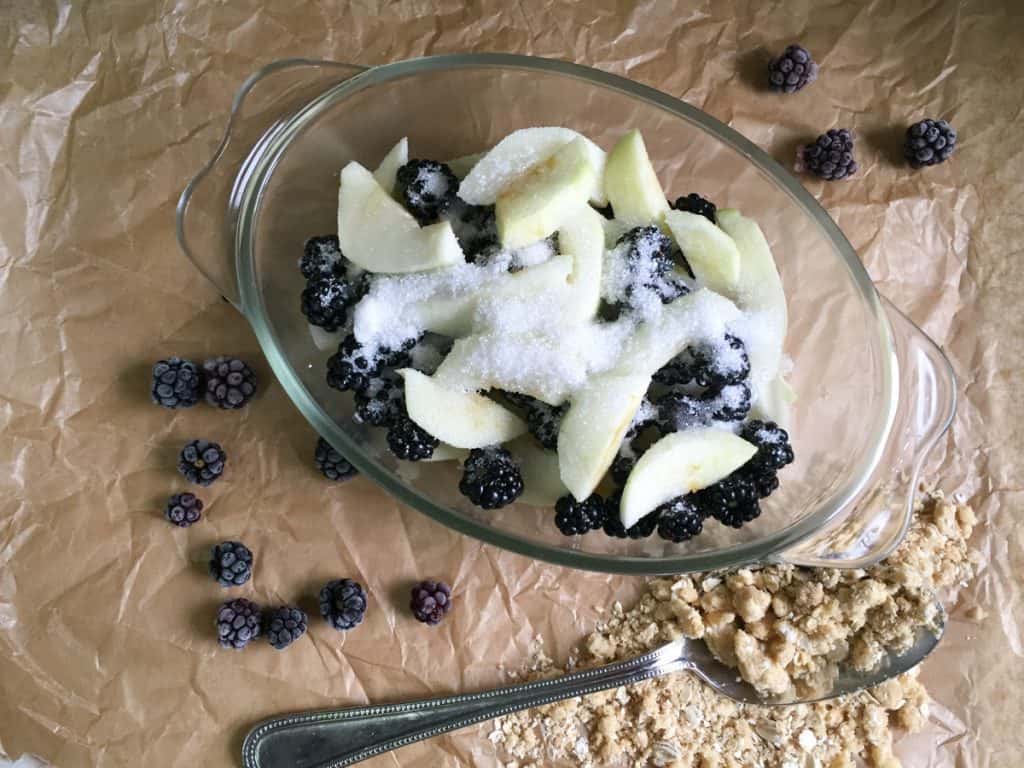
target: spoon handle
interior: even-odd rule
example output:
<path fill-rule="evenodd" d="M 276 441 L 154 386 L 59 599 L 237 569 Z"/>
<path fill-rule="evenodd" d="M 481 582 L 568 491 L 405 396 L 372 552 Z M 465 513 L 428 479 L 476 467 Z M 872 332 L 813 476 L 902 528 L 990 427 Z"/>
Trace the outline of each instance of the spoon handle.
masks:
<path fill-rule="evenodd" d="M 474 694 L 430 699 L 400 704 L 361 707 L 294 714 L 264 721 L 250 731 L 242 746 L 244 768 L 341 768 L 411 743 L 524 709 L 630 684 L 663 674 L 689 668 L 678 643 L 672 643 L 642 656 L 603 667 L 573 673 L 563 676 Z"/>

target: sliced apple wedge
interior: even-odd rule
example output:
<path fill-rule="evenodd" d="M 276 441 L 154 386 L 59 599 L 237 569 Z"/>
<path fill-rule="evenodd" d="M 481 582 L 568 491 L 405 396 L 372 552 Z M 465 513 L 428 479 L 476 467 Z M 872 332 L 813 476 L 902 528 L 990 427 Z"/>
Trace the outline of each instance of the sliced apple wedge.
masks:
<path fill-rule="evenodd" d="M 735 243 L 724 231 L 703 216 L 689 212 L 672 210 L 665 214 L 665 222 L 675 241 L 679 246 L 697 278 L 713 291 L 726 295 L 739 283 L 741 258 Z"/>
<path fill-rule="evenodd" d="M 404 379 L 406 404 L 409 416 L 416 424 L 443 442 L 457 448 L 470 449 L 503 443 L 525 433 L 528 427 L 520 418 L 499 404 L 479 394 L 452 390 L 440 385 L 430 377 L 413 369 L 408 368 L 399 370 Z"/>
<path fill-rule="evenodd" d="M 462 180 L 467 176 L 484 155 L 484 153 L 476 153 L 474 154 L 466 155 L 448 160 L 446 163 L 458 179 Z"/>
<path fill-rule="evenodd" d="M 319 351 L 336 351 L 343 338 L 343 334 L 340 330 L 331 332 L 327 331 L 320 327 L 308 324 L 309 331 L 314 344 Z"/>
<path fill-rule="evenodd" d="M 723 479 L 748 461 L 757 452 L 757 447 L 730 432 L 713 428 L 705 428 L 672 433 L 655 442 L 640 458 L 631 472 L 624 488 L 620 506 L 620 516 L 623 525 L 628 528 L 662 504 L 678 496 L 697 491 Z"/>
<path fill-rule="evenodd" d="M 442 222 L 421 228 L 413 217 L 382 187 L 368 170 L 356 162 L 351 162 L 342 170 L 339 192 L 338 229 L 341 250 L 349 260 L 368 271 L 378 273 L 403 273 L 421 271 L 462 263 L 464 256 L 449 222 Z"/>
<path fill-rule="evenodd" d="M 611 464 L 650 383 L 650 377 L 646 375 L 605 373 L 594 377 L 571 397 L 569 409 L 561 422 L 557 444 L 560 476 L 565 485 L 577 500 L 586 499 L 595 489 Z"/>
<path fill-rule="evenodd" d="M 524 486 L 524 490 L 518 501 L 529 505 L 541 507 L 553 507 L 557 500 L 569 492 L 560 478 L 558 455 L 554 452 L 543 449 L 529 435 L 524 435 L 509 443 L 507 447 L 519 464 Z"/>
<path fill-rule="evenodd" d="M 791 424 L 791 406 L 797 399 L 796 393 L 788 382 L 780 375 L 760 387 L 757 393 L 757 398 L 751 410 L 751 418 L 775 422 L 785 429 L 789 429 Z"/>
<path fill-rule="evenodd" d="M 432 455 L 429 458 L 422 460 L 428 462 L 434 462 L 451 461 L 456 460 L 461 461 L 468 457 L 469 452 L 466 449 L 458 448 L 443 442 L 434 448 Z"/>
<path fill-rule="evenodd" d="M 577 139 L 560 148 L 548 158 L 532 167 L 528 172 L 511 183 L 497 198 L 495 212 L 499 238 L 504 248 L 518 248 L 544 238 L 553 233 L 573 213 L 584 206 L 597 176 L 583 139 Z"/>
<path fill-rule="evenodd" d="M 379 185 L 390 195 L 394 195 L 397 170 L 408 162 L 408 137 L 403 137 L 387 154 L 373 174 Z"/>
<path fill-rule="evenodd" d="M 580 321 L 595 318 L 601 299 L 601 282 L 604 252 L 604 238 L 603 217 L 589 206 L 583 206 L 559 228 L 559 246 L 562 253 L 573 257 L 573 269 L 568 281 L 572 297 L 572 304 L 567 314 Z"/>
<path fill-rule="evenodd" d="M 605 162 L 605 153 L 600 147 L 573 130 L 560 127 L 535 127 L 518 130 L 508 135 L 474 164 L 461 183 L 458 194 L 464 201 L 478 205 L 493 204 L 515 181 L 549 158 L 572 141 L 583 140 L 589 161 L 595 172 L 591 187 L 588 193 L 591 201 L 600 206 L 607 204 L 602 184 Z"/>
<path fill-rule="evenodd" d="M 605 170 L 604 183 L 606 195 L 613 208 L 615 217 L 632 227 L 660 223 L 669 206 L 655 171 L 650 161 L 642 136 L 636 129 L 623 136 L 608 155 Z"/>

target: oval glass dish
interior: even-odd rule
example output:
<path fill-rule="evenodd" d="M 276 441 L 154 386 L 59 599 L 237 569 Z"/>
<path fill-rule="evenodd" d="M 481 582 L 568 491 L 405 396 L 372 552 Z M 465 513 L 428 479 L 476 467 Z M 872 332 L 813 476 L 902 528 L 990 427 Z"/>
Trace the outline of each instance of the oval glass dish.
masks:
<path fill-rule="evenodd" d="M 530 57 L 490 54 L 431 57 L 367 69 L 330 62 L 286 59 L 267 66 L 248 79 L 234 100 L 226 135 L 211 161 L 185 188 L 177 209 L 177 235 L 186 255 L 248 319 L 277 378 L 311 425 L 366 475 L 401 500 L 448 527 L 515 552 L 565 565 L 608 572 L 659 574 L 707 570 L 768 561 L 859 567 L 881 558 L 899 543 L 909 523 L 918 471 L 929 449 L 948 427 L 955 407 L 955 382 L 947 359 L 926 335 L 879 296 L 850 244 L 816 200 L 779 164 L 732 129 L 675 98 L 623 78 L 573 64 Z M 794 363 L 789 379 L 797 394 L 790 429 L 797 461 L 780 474 L 781 489 L 764 502 L 762 517 L 738 531 L 709 520 L 702 535 L 677 546 L 655 537 L 639 541 L 611 539 L 598 532 L 582 537 L 564 538 L 553 525 L 553 511 L 516 504 L 493 513 L 473 507 L 458 491 L 459 462 L 411 463 L 394 460 L 377 432 L 353 421 L 351 395 L 330 389 L 324 380 L 328 350 L 318 350 L 298 306 L 303 280 L 296 266 L 306 237 L 335 231 L 339 170 L 352 159 L 373 167 L 399 138 L 408 135 L 412 156 L 443 159 L 480 152 L 517 128 L 550 125 L 572 127 L 608 149 L 624 131 L 640 128 L 665 191 L 671 198 L 694 191 L 758 221 L 771 244 L 787 294 L 790 322 L 785 351 Z"/>

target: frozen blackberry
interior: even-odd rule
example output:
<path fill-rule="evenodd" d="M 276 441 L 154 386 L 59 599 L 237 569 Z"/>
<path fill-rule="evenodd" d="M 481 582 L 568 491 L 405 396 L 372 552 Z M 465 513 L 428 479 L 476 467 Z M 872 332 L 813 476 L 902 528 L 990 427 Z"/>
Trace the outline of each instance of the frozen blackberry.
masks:
<path fill-rule="evenodd" d="M 751 389 L 745 382 L 737 384 L 729 384 L 717 389 L 709 389 L 701 397 L 701 402 L 706 404 L 712 420 L 728 422 L 742 421 L 749 413 L 751 406 Z"/>
<path fill-rule="evenodd" d="M 201 519 L 201 513 L 204 506 L 202 501 L 192 493 L 186 492 L 172 495 L 167 501 L 164 513 L 166 519 L 171 523 L 179 527 L 188 527 L 197 522 Z"/>
<path fill-rule="evenodd" d="M 793 462 L 794 458 L 794 453 L 789 441 L 789 436 L 787 432 L 772 421 L 752 420 L 743 425 L 739 436 L 758 447 L 758 451 L 748 464 L 755 469 L 768 471 L 776 471 Z"/>
<path fill-rule="evenodd" d="M 170 409 L 189 408 L 199 401 L 201 386 L 201 378 L 199 370 L 193 362 L 175 357 L 157 361 L 152 368 L 151 395 L 153 402 Z"/>
<path fill-rule="evenodd" d="M 352 465 L 322 437 L 318 437 L 314 458 L 317 469 L 328 479 L 334 481 L 343 481 L 351 479 L 358 474 L 358 470 Z"/>
<path fill-rule="evenodd" d="M 368 387 L 371 380 L 379 375 L 385 367 L 402 367 L 410 361 L 408 351 L 416 341 L 411 339 L 402 348 L 396 351 L 385 347 L 379 348 L 375 354 L 370 354 L 356 339 L 354 334 L 349 334 L 340 344 L 337 352 L 327 360 L 327 382 L 329 386 L 344 391 L 350 390 L 363 391 Z"/>
<path fill-rule="evenodd" d="M 819 136 L 814 143 L 803 146 L 798 150 L 797 169 L 809 172 L 825 180 L 840 180 L 853 175 L 859 167 L 854 157 L 854 137 L 849 129 L 831 129 Z"/>
<path fill-rule="evenodd" d="M 737 527 L 757 517 L 760 513 L 758 502 L 758 486 L 750 476 L 741 472 L 735 472 L 724 479 L 696 493 L 693 500 L 705 515 L 713 517 L 726 525 Z"/>
<path fill-rule="evenodd" d="M 307 614 L 296 606 L 281 606 L 271 611 L 266 618 L 266 634 L 269 642 L 276 650 L 283 650 L 306 633 L 308 625 Z"/>
<path fill-rule="evenodd" d="M 422 428 L 406 415 L 401 415 L 392 423 L 388 429 L 386 437 L 389 448 L 395 457 L 410 461 L 420 461 L 430 458 L 440 441 Z"/>
<path fill-rule="evenodd" d="M 602 527 L 605 534 L 611 537 L 618 538 L 640 539 L 650 537 L 657 527 L 658 517 L 654 512 L 645 516 L 627 530 L 623 525 L 620 516 L 620 506 L 622 491 L 618 490 L 606 500 L 606 516 Z"/>
<path fill-rule="evenodd" d="M 661 538 L 676 543 L 680 543 L 694 537 L 701 532 L 705 515 L 702 510 L 687 496 L 680 496 L 669 501 L 655 509 L 651 516 L 656 516 L 658 534 Z"/>
<path fill-rule="evenodd" d="M 179 455 L 178 470 L 189 481 L 204 486 L 209 486 L 221 476 L 224 470 L 226 462 L 226 454 L 219 444 L 204 440 L 193 440 L 186 444 Z"/>
<path fill-rule="evenodd" d="M 320 327 L 327 331 L 332 332 L 345 325 L 350 310 L 359 300 L 362 294 L 361 281 L 358 285 L 344 278 L 333 276 L 320 276 L 309 280 L 301 295 L 301 310 L 310 324 Z"/>
<path fill-rule="evenodd" d="M 607 510 L 605 501 L 599 494 L 593 494 L 580 503 L 571 495 L 563 496 L 557 500 L 555 507 L 555 524 L 559 531 L 566 536 L 582 535 L 594 530 L 601 528 L 605 521 Z"/>
<path fill-rule="evenodd" d="M 671 391 L 666 393 L 656 400 L 656 404 L 658 415 L 658 427 L 662 434 L 667 434 L 694 427 L 705 426 L 712 420 L 712 406 L 701 398 L 681 392 Z"/>
<path fill-rule="evenodd" d="M 219 644 L 223 647 L 241 650 L 251 641 L 260 636 L 262 621 L 262 611 L 260 606 L 244 598 L 237 598 L 223 603 L 218 610 L 216 624 Z"/>
<path fill-rule="evenodd" d="M 363 621 L 367 608 L 367 596 L 362 586 L 357 582 L 347 578 L 328 582 L 321 590 L 319 594 L 319 604 L 321 615 L 331 626 L 340 631 L 347 631 L 357 626 Z"/>
<path fill-rule="evenodd" d="M 670 273 L 674 265 L 672 241 L 655 226 L 636 227 L 620 237 L 617 243 L 617 249 L 623 259 L 622 274 L 613 274 L 611 280 L 613 285 L 607 299 L 619 302 L 627 308 L 636 311 L 643 311 L 651 296 L 656 296 L 663 303 L 668 303 L 688 292 L 686 285 Z"/>
<path fill-rule="evenodd" d="M 513 502 L 522 494 L 524 487 L 519 468 L 509 451 L 499 446 L 493 446 L 482 449 L 472 449 L 463 464 L 463 475 L 459 484 L 459 491 L 477 506 L 489 510 L 501 508 Z"/>
<path fill-rule="evenodd" d="M 690 348 L 687 348 L 667 363 L 652 376 L 655 382 L 669 386 L 690 384 L 694 379 L 694 363 Z"/>
<path fill-rule="evenodd" d="M 215 545 L 212 549 L 209 564 L 210 575 L 223 587 L 242 586 L 252 578 L 253 554 L 243 543 L 235 541 L 225 541 Z"/>
<path fill-rule="evenodd" d="M 944 120 L 925 119 L 910 126 L 907 131 L 904 146 L 904 156 L 913 168 L 918 168 L 938 164 L 948 159 L 955 151 L 957 139 L 957 131 Z"/>
<path fill-rule="evenodd" d="M 526 406 L 527 422 L 530 433 L 538 440 L 543 447 L 549 450 L 556 450 L 559 430 L 562 419 L 568 409 L 568 405 L 552 406 L 538 400 L 531 398 L 531 402 Z"/>
<path fill-rule="evenodd" d="M 300 261 L 300 270 L 303 276 L 308 280 L 320 277 L 343 277 L 345 272 L 343 260 L 337 235 L 327 235 L 311 237 L 305 243 L 303 256 Z"/>
<path fill-rule="evenodd" d="M 254 397 L 256 390 L 256 376 L 246 363 L 239 359 L 222 356 L 206 360 L 203 365 L 203 371 L 207 402 L 223 409 L 238 409 L 243 407 Z"/>
<path fill-rule="evenodd" d="M 750 362 L 745 346 L 741 339 L 731 334 L 726 334 L 723 343 L 717 345 L 701 344 L 691 350 L 691 373 L 696 384 L 702 387 L 720 388 L 727 385 L 738 384 L 746 380 L 750 374 Z"/>
<path fill-rule="evenodd" d="M 677 198 L 672 207 L 676 210 L 688 212 L 703 216 L 714 224 L 717 224 L 717 206 L 712 202 L 695 193 L 689 193 L 687 196 Z"/>
<path fill-rule="evenodd" d="M 771 60 L 768 68 L 770 89 L 780 92 L 792 93 L 800 90 L 817 79 L 819 69 L 808 51 L 800 45 L 790 45 L 785 50 L 782 55 Z"/>
<path fill-rule="evenodd" d="M 412 159 L 399 168 L 396 175 L 396 192 L 403 201 L 407 209 L 421 225 L 433 224 L 455 200 L 459 182 L 456 176 L 446 164 L 430 160 Z"/>
<path fill-rule="evenodd" d="M 384 371 L 378 376 L 369 379 L 366 387 L 354 395 L 356 421 L 378 427 L 385 427 L 394 424 L 405 412 L 404 388 L 398 375 L 390 371 Z"/>
<path fill-rule="evenodd" d="M 415 585 L 411 591 L 410 609 L 417 620 L 432 626 L 439 624 L 452 607 L 450 587 L 442 582 L 428 580 L 424 580 Z"/>
<path fill-rule="evenodd" d="M 445 217 L 451 223 L 467 262 L 475 263 L 482 254 L 499 245 L 496 223 L 495 207 L 491 205 L 472 205 L 455 197 Z"/>

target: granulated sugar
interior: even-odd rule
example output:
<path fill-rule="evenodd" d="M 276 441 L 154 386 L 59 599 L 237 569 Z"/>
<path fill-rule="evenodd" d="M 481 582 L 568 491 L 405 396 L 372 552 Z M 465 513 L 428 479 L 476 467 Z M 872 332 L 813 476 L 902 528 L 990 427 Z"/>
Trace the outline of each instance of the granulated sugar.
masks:
<path fill-rule="evenodd" d="M 888 559 L 866 570 L 810 569 L 780 566 L 652 581 L 636 606 L 626 612 L 616 603 L 609 620 L 599 625 L 560 668 L 538 648 L 526 678 L 536 679 L 636 656 L 679 636 L 703 637 L 720 658 L 752 682 L 763 681 L 761 661 L 777 669 L 769 676 L 799 689 L 845 653 L 854 663 L 867 661 L 875 647 L 898 647 L 926 618 L 922 607 L 930 602 L 930 590 L 956 585 L 973 575 L 973 555 L 966 545 L 975 521 L 970 508 L 932 492 L 918 505 L 912 529 L 899 549 Z M 853 768 L 858 757 L 872 768 L 899 768 L 892 746 L 895 734 L 921 730 L 927 717 L 928 697 L 914 670 L 868 691 L 817 704 L 770 707 L 735 704 L 685 672 L 500 718 L 489 736 L 510 766 L 672 766 L 676 768 Z"/>

